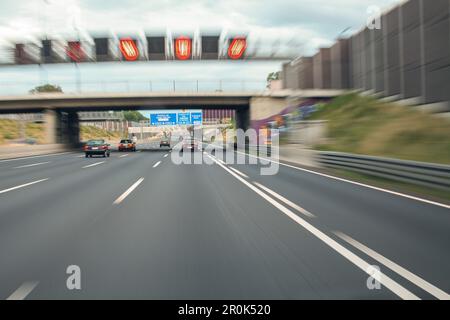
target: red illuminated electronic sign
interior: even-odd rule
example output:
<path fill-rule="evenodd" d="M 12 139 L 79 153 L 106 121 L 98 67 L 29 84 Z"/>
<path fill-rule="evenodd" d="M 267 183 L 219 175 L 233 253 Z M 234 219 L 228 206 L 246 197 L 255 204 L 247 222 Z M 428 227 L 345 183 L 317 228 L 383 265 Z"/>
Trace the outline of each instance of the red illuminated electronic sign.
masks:
<path fill-rule="evenodd" d="M 236 60 L 242 58 L 247 46 L 246 39 L 247 38 L 239 37 L 238 38 L 234 38 L 230 43 L 228 50 L 228 55 L 230 59 Z"/>
<path fill-rule="evenodd" d="M 177 59 L 182 60 L 186 60 L 190 58 L 191 56 L 192 45 L 192 41 L 190 38 L 181 36 L 175 40 L 175 54 Z"/>
<path fill-rule="evenodd" d="M 119 48 L 121 52 L 123 57 L 128 61 L 134 61 L 138 59 L 139 55 L 139 51 L 137 47 L 136 43 L 133 39 L 129 38 L 123 38 L 125 39 L 120 39 L 119 46 Z"/>
<path fill-rule="evenodd" d="M 83 60 L 85 56 L 81 46 L 81 43 L 78 41 L 69 41 L 66 50 L 67 56 L 69 57 L 72 62 L 79 62 Z"/>

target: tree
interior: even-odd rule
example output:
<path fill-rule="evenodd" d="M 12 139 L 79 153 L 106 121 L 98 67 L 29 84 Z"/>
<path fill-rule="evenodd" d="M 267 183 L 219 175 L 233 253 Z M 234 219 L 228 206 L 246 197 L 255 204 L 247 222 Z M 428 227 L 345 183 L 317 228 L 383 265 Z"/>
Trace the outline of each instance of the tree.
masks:
<path fill-rule="evenodd" d="M 147 118 L 139 112 L 137 111 L 124 111 L 123 113 L 125 120 L 130 121 L 136 122 L 148 120 L 148 118 Z"/>
<path fill-rule="evenodd" d="M 266 82 L 269 82 L 273 80 L 280 80 L 280 71 L 276 71 L 278 72 L 273 72 L 269 73 L 266 80 L 268 81 Z"/>
<path fill-rule="evenodd" d="M 61 87 L 57 85 L 47 84 L 39 86 L 38 86 L 31 90 L 30 89 L 30 93 L 34 94 L 37 93 L 45 93 L 54 92 L 58 92 L 62 93 L 63 92 Z"/>
<path fill-rule="evenodd" d="M 280 80 L 280 76 L 281 72 L 279 71 L 275 72 L 273 72 L 269 73 L 266 80 L 267 82 L 267 86 L 269 89 L 271 81 L 278 80 Z"/>

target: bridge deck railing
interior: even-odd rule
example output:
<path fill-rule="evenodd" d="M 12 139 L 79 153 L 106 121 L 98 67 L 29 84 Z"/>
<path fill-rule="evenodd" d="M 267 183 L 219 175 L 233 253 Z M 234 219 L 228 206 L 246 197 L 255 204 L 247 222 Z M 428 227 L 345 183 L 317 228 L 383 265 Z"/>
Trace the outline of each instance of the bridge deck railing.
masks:
<path fill-rule="evenodd" d="M 48 81 L 48 83 L 61 87 L 62 91 L 66 93 L 112 93 L 145 92 L 228 92 L 232 91 L 236 92 L 257 91 L 263 91 L 266 87 L 266 81 L 256 80 L 235 80 L 231 79 L 207 80 L 116 80 L 94 81 L 58 81 L 57 79 Z M 33 81 L 0 81 L 0 95 L 21 95 L 26 94 L 36 87 L 45 84 Z"/>

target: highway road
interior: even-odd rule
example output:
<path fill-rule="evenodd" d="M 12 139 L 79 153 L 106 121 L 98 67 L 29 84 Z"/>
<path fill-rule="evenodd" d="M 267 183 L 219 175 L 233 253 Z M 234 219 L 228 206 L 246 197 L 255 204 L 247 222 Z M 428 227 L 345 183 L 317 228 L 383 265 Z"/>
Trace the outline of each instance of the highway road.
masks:
<path fill-rule="evenodd" d="M 434 203 L 356 184 L 297 167 L 282 164 L 275 176 L 260 176 L 260 165 L 227 165 L 206 154 L 213 164 L 173 164 L 169 150 L 147 152 L 127 153 L 113 152 L 110 158 L 85 159 L 81 153 L 73 153 L 0 161 L 0 299 L 11 299 L 448 299 L 450 290 L 450 206 Z M 69 290 L 66 285 L 68 277 L 67 268 L 72 265 L 79 266 L 81 273 L 81 290 Z M 375 269 L 376 265 L 380 272 L 375 274 L 377 281 L 369 276 Z"/>

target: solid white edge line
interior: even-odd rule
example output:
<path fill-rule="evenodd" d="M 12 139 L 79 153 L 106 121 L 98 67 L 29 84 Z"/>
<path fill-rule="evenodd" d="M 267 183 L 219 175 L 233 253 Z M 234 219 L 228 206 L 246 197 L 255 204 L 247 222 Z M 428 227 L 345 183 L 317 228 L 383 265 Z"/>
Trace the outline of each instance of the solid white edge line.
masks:
<path fill-rule="evenodd" d="M 334 234 L 357 249 L 361 251 L 401 276 L 435 297 L 441 300 L 449 300 L 450 296 L 445 292 L 404 268 L 361 243 L 347 235 L 339 231 L 335 231 Z"/>
<path fill-rule="evenodd" d="M 383 192 L 395 195 L 425 203 L 433 205 L 442 207 L 450 210 L 450 205 L 448 205 L 441 203 L 421 198 L 390 190 L 381 188 L 350 180 L 333 176 L 326 174 L 303 168 L 291 165 L 277 161 L 266 158 L 248 154 L 238 151 L 235 152 L 252 157 L 275 163 L 298 170 L 325 177 L 336 180 L 345 182 L 364 187 Z"/>
<path fill-rule="evenodd" d="M 153 168 L 155 168 L 162 162 L 160 161 L 159 161 L 153 165 Z"/>
<path fill-rule="evenodd" d="M 313 218 L 317 217 L 316 216 L 305 209 L 294 203 L 281 195 L 257 182 L 253 181 L 254 184 L 265 191 L 273 196 L 286 204 L 291 207 L 308 217 Z"/>
<path fill-rule="evenodd" d="M 45 162 L 37 163 L 25 165 L 15 167 L 12 169 L 16 169 L 25 168 L 32 167 L 36 166 L 50 163 L 50 161 Z"/>
<path fill-rule="evenodd" d="M 31 182 L 17 186 L 9 188 L 4 190 L 0 190 L 0 194 L 1 194 L 18 189 L 32 185 L 45 181 L 49 180 L 49 178 L 44 178 L 46 179 L 43 179 Z"/>
<path fill-rule="evenodd" d="M 26 282 L 24 283 L 9 296 L 6 300 L 24 300 L 34 289 L 38 284 L 40 282 L 36 281 L 32 281 L 30 282 Z"/>
<path fill-rule="evenodd" d="M 144 181 L 144 178 L 142 177 L 137 181 L 129 188 L 120 196 L 112 203 L 116 205 L 119 204 L 132 192 Z"/>
<path fill-rule="evenodd" d="M 92 167 L 105 163 L 105 161 L 100 161 L 102 162 L 99 162 L 92 164 L 81 167 L 84 169 Z"/>
<path fill-rule="evenodd" d="M 249 177 L 245 174 L 234 168 L 230 166 L 227 168 L 229 168 L 235 172 L 236 173 L 242 176 L 243 177 L 248 179 Z"/>
<path fill-rule="evenodd" d="M 7 162 L 22 160 L 32 159 L 36 158 L 47 157 L 53 156 L 64 155 L 74 153 L 72 152 L 61 152 L 63 153 L 58 153 L 42 155 L 33 156 L 25 157 L 16 158 L 10 159 L 6 159 L 0 160 L 0 163 Z"/>
<path fill-rule="evenodd" d="M 319 239 L 344 257 L 370 276 L 372 276 L 371 272 L 372 268 L 370 264 L 334 240 L 287 208 L 270 197 L 259 189 L 230 170 L 212 157 L 208 155 L 214 161 L 225 170 L 252 190 L 293 220 Z M 404 300 L 419 300 L 421 299 L 386 275 L 380 272 L 380 283 L 381 283 L 392 292 Z"/>

